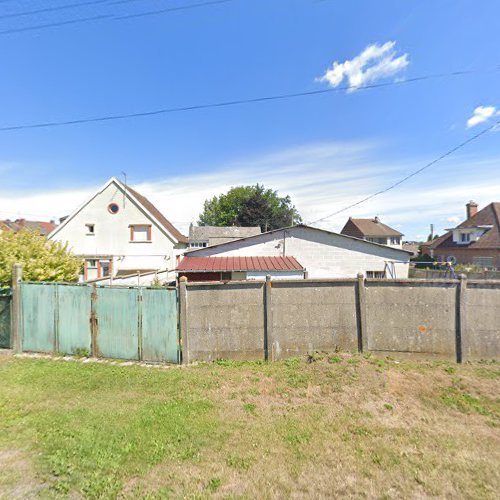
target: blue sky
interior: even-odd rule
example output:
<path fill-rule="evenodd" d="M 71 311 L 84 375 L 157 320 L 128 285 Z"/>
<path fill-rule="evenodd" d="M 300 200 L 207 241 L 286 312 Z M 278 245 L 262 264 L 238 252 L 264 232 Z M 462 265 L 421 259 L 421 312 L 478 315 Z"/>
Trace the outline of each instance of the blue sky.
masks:
<path fill-rule="evenodd" d="M 307 222 L 320 218 L 394 182 L 494 122 L 500 106 L 499 35 L 500 2 L 496 1 L 429 1 L 239 0 L 161 14 L 119 20 L 115 17 L 155 10 L 197 4 L 203 0 L 135 0 L 122 3 L 112 1 L 18 17 L 6 16 L 47 7 L 59 7 L 79 2 L 72 0 L 8 0 L 0 3 L 0 68 L 0 127 L 116 114 L 328 88 L 333 83 L 319 80 L 334 63 L 355 62 L 368 47 L 380 48 L 392 41 L 386 62 L 399 61 L 393 72 L 374 71 L 372 83 L 391 82 L 431 74 L 474 69 L 473 75 L 435 79 L 375 89 L 337 92 L 311 97 L 65 127 L 0 132 L 0 217 L 48 218 L 69 212 L 110 177 L 126 172 L 130 183 L 141 189 L 183 230 L 201 211 L 203 200 L 233 185 L 260 182 L 291 196 Z M 473 198 L 481 205 L 500 200 L 500 133 L 494 131 L 397 189 L 341 215 L 322 222 L 320 227 L 339 230 L 349 215 L 370 217 L 376 214 L 412 239 L 426 235 L 431 221 L 441 231 L 462 219 L 465 203 Z M 1 33 L 5 31 L 108 14 L 105 19 L 37 30 Z M 467 122 L 479 106 L 478 123 L 468 128 Z M 349 85 L 348 73 L 340 85 Z"/>

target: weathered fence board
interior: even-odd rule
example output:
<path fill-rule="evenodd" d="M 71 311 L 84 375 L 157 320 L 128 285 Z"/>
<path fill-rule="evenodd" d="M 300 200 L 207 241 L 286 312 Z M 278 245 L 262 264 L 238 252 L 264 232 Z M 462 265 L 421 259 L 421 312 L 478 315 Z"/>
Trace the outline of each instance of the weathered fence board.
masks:
<path fill-rule="evenodd" d="M 22 351 L 45 352 L 53 352 L 57 350 L 56 341 L 55 314 L 55 303 L 56 299 L 55 295 L 56 285 L 52 284 L 29 284 L 21 283 L 22 330 L 23 332 L 22 339 Z"/>
<path fill-rule="evenodd" d="M 10 289 L 1 289 L 0 292 L 0 348 L 9 348 L 11 343 L 11 302 L 12 298 Z"/>
<path fill-rule="evenodd" d="M 178 363 L 178 346 L 177 309 L 177 290 L 153 289 L 142 289 L 142 310 L 141 314 L 142 322 L 142 359 L 150 361 Z"/>
<path fill-rule="evenodd" d="M 97 288 L 96 312 L 97 320 L 97 353 L 104 357 L 124 359 L 139 359 L 139 318 L 138 313 L 139 291 L 135 288 Z"/>
<path fill-rule="evenodd" d="M 91 347 L 91 332 L 89 319 L 91 310 L 91 288 L 83 286 L 59 286 L 57 289 L 57 323 L 56 328 L 58 340 L 58 350 L 65 353 L 74 354 L 80 352 L 86 352 L 90 353 Z"/>

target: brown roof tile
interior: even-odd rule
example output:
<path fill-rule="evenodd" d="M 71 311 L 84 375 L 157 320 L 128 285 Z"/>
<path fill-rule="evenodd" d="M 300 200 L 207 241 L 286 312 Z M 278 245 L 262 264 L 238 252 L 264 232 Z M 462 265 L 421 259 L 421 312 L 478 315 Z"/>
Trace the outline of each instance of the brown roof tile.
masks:
<path fill-rule="evenodd" d="M 375 237 L 392 236 L 402 236 L 403 234 L 396 230 L 384 224 L 377 219 L 367 219 L 351 218 L 350 220 L 361 232 L 365 236 Z"/>
<path fill-rule="evenodd" d="M 214 271 L 218 272 L 235 271 L 302 271 L 305 269 L 297 261 L 294 257 L 266 256 L 244 256 L 240 257 L 184 257 L 178 266 L 177 271 L 184 272 L 203 272 Z"/>

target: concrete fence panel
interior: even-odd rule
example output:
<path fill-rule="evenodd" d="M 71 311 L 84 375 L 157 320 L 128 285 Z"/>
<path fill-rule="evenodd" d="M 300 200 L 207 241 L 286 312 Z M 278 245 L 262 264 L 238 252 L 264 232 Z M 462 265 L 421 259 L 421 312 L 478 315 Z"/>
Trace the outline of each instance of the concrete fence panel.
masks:
<path fill-rule="evenodd" d="M 496 359 L 500 358 L 500 286 L 495 286 L 484 282 L 478 283 L 473 283 L 469 282 L 466 290 L 465 301 L 465 322 L 462 335 L 462 346 L 463 360 L 486 359 Z"/>
<path fill-rule="evenodd" d="M 288 283 L 276 281 L 272 283 L 271 300 L 272 343 L 273 359 L 278 359 L 318 351 L 328 351 L 332 352 L 336 350 L 355 351 L 358 347 L 356 309 L 356 296 L 355 287 L 358 280 L 345 280 L 347 281 L 325 282 L 305 281 Z"/>
<path fill-rule="evenodd" d="M 187 339 L 183 346 L 183 356 L 184 362 L 201 361 L 207 361 L 219 359 L 253 360 L 265 358 L 264 319 L 264 282 L 253 283 L 201 284 L 187 284 L 185 294 L 181 291 L 181 302 L 185 297 L 186 305 L 185 312 L 186 318 L 182 317 L 183 313 L 181 304 L 181 330 L 184 324 L 185 331 L 182 335 L 183 339 Z"/>
<path fill-rule="evenodd" d="M 457 283 L 436 283 L 432 286 L 409 282 L 367 281 L 366 285 L 366 326 L 367 346 L 369 351 L 398 352 L 431 355 L 455 359 L 456 355 L 457 313 Z"/>

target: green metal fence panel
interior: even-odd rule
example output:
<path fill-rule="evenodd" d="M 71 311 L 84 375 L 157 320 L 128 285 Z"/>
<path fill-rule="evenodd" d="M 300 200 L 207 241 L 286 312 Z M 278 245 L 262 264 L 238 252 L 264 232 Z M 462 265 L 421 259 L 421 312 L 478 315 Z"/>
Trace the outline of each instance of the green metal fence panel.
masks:
<path fill-rule="evenodd" d="M 58 351 L 70 354 L 90 352 L 91 346 L 91 329 L 90 325 L 91 303 L 91 287 L 85 286 L 59 285 L 57 289 L 57 315 Z"/>
<path fill-rule="evenodd" d="M 10 289 L 0 289 L 0 348 L 10 348 L 11 338 L 11 302 L 12 298 Z"/>
<path fill-rule="evenodd" d="M 148 361 L 165 362 L 178 363 L 178 340 L 177 317 L 177 291 L 166 289 L 142 289 L 142 359 Z"/>
<path fill-rule="evenodd" d="M 24 351 L 43 352 L 52 352 L 56 350 L 56 331 L 55 320 L 56 284 L 43 284 L 21 283 L 22 331 L 22 348 Z"/>
<path fill-rule="evenodd" d="M 139 290 L 131 288 L 97 288 L 97 298 L 95 306 L 97 322 L 97 351 L 100 356 L 121 359 L 139 359 L 139 311 L 138 307 L 139 297 Z"/>

